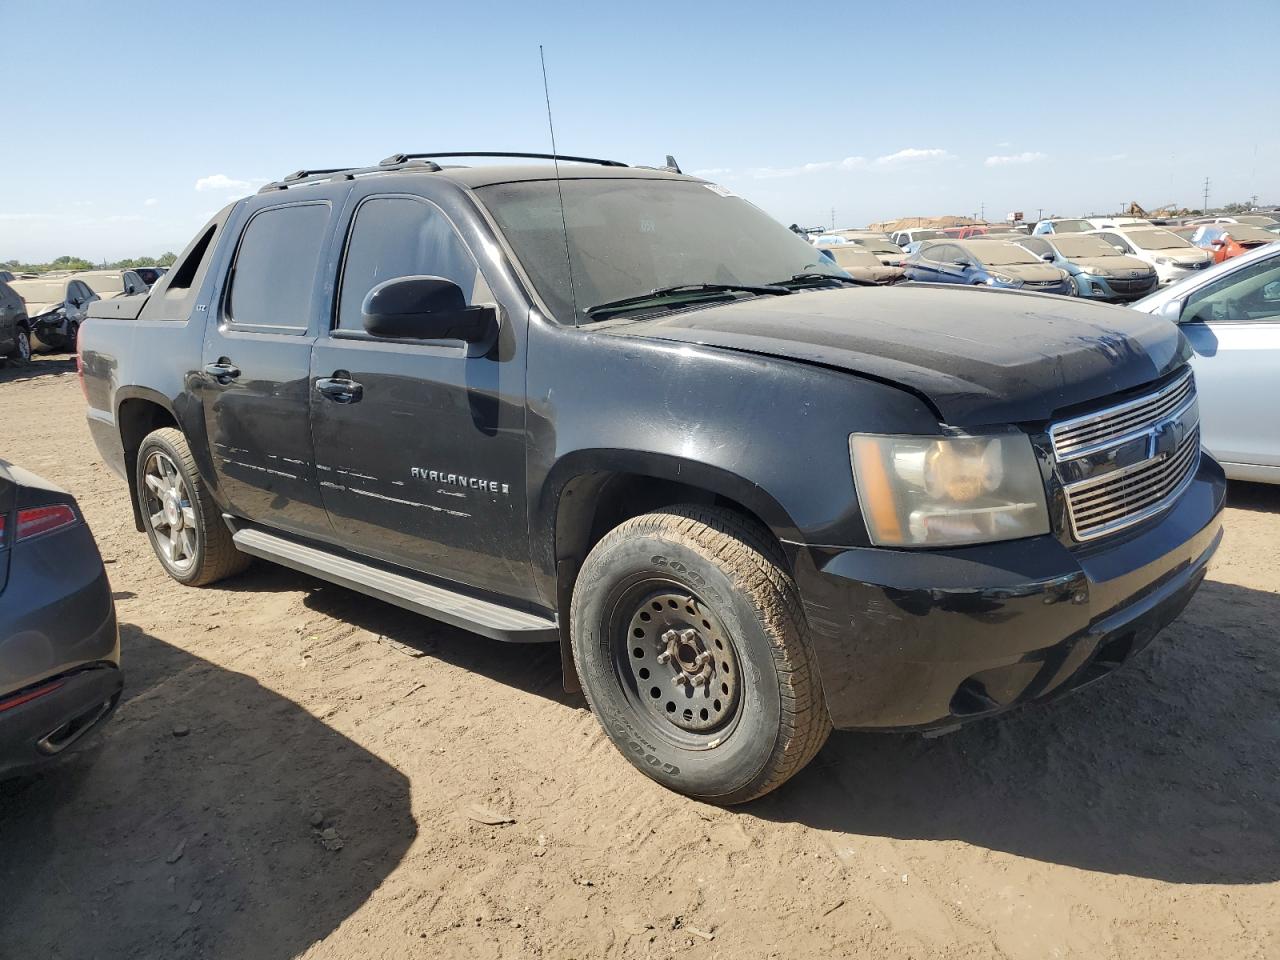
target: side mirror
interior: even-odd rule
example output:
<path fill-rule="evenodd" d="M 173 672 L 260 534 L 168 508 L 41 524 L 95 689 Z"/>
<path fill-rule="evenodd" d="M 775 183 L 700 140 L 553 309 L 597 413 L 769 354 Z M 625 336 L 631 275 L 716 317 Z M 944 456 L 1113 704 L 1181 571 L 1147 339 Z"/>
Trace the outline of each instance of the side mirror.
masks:
<path fill-rule="evenodd" d="M 1225 246 L 1225 241 L 1221 239 L 1217 239 L 1210 241 L 1210 246 L 1216 249 L 1219 249 Z"/>
<path fill-rule="evenodd" d="M 1126 248 L 1118 244 L 1113 244 L 1113 248 L 1122 254 L 1127 254 L 1128 252 Z"/>
<path fill-rule="evenodd" d="M 962 258 L 958 258 L 952 261 L 953 265 L 963 268 L 965 268 L 970 265 L 968 260 Z"/>
<path fill-rule="evenodd" d="M 1185 302 L 1181 299 L 1173 299 L 1166 302 L 1158 308 L 1157 315 L 1176 324 L 1180 322 Z"/>
<path fill-rule="evenodd" d="M 1054 262 L 1055 256 L 1051 253 L 1042 254 L 1040 259 L 1045 262 L 1050 263 Z"/>
<path fill-rule="evenodd" d="M 371 289 L 362 303 L 362 318 L 365 331 L 375 337 L 395 339 L 454 340 L 475 343 L 487 340 L 494 326 L 497 314 L 490 306 L 467 306 L 461 287 L 448 279 L 431 276 L 406 276 L 384 281 Z"/>

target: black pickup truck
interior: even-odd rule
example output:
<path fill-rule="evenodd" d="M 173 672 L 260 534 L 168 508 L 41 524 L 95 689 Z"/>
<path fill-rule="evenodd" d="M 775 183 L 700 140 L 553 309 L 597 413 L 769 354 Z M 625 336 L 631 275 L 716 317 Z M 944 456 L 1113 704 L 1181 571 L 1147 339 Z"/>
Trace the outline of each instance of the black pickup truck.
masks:
<path fill-rule="evenodd" d="M 610 738 L 640 770 L 672 788 L 716 803 L 742 802 L 775 788 L 811 760 L 832 728 L 935 731 L 1080 688 L 1131 658 L 1188 603 L 1220 538 L 1225 477 L 1201 447 L 1188 348 L 1174 324 L 1141 314 L 1048 295 L 912 285 L 882 289 L 854 281 L 807 243 L 728 190 L 693 177 L 609 161 L 513 155 L 506 165 L 453 166 L 453 154 L 418 154 L 359 169 L 301 171 L 221 210 L 148 294 L 96 304 L 79 337 L 89 425 L 105 461 L 127 480 L 137 520 L 169 574 L 186 585 L 210 584 L 263 557 L 498 640 L 559 642 L 568 690 L 580 687 Z"/>

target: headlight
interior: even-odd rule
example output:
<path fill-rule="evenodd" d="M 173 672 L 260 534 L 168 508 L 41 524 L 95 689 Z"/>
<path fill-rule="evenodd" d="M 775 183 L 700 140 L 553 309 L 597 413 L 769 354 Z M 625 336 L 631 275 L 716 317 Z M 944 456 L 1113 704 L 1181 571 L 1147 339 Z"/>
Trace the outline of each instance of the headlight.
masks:
<path fill-rule="evenodd" d="M 1042 477 L 1028 436 L 1012 428 L 1008 432 L 969 436 L 935 437 L 851 434 L 850 450 L 858 497 L 871 541 L 881 546 L 939 546 L 981 543 L 1047 534 L 1050 529 Z"/>
<path fill-rule="evenodd" d="M 1169 257 L 1158 257 L 1154 257 L 1155 263 L 1165 265 L 1169 264 L 1174 263 L 1173 259 Z"/>
<path fill-rule="evenodd" d="M 1107 278 L 1111 276 L 1110 269 L 1103 267 L 1096 267 L 1086 270 L 1087 273 L 1093 276 L 1103 278 Z"/>
<path fill-rule="evenodd" d="M 1017 281 L 1010 277 L 999 274 L 991 274 L 988 283 L 1015 284 Z"/>

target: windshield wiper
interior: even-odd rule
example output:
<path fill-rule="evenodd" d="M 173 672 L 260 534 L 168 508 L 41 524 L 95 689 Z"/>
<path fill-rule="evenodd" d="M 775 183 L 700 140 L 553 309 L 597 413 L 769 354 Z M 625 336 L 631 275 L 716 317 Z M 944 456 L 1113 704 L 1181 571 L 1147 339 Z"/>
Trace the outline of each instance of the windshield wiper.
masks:
<path fill-rule="evenodd" d="M 678 302 L 688 295 L 695 298 L 704 294 L 729 293 L 743 293 L 763 295 L 784 295 L 793 292 L 788 287 L 780 284 L 760 285 L 716 283 L 689 283 L 654 289 L 647 293 L 598 304 L 587 309 L 586 313 L 588 317 L 597 317 L 603 314 L 621 311 L 653 301 L 664 300 L 673 300 Z"/>
<path fill-rule="evenodd" d="M 803 272 L 793 275 L 789 280 L 779 281 L 776 285 L 790 288 L 790 286 L 809 283 L 817 281 L 828 281 L 860 286 L 879 286 L 874 281 L 864 280 L 851 277 L 818 272 Z"/>

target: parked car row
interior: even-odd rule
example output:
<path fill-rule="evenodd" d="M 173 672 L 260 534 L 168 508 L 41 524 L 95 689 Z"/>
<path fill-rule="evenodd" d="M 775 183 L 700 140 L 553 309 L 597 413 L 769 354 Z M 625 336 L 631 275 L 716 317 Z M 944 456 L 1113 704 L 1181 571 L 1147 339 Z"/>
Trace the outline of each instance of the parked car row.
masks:
<path fill-rule="evenodd" d="M 43 275 L 27 274 L 0 280 L 0 357 L 7 356 L 26 361 L 34 351 L 74 349 L 80 325 L 85 318 L 89 304 L 98 300 L 145 293 L 162 274 L 155 267 L 125 270 L 101 270 Z"/>

